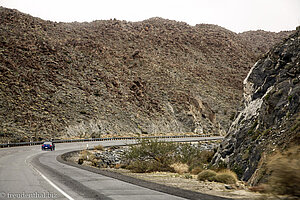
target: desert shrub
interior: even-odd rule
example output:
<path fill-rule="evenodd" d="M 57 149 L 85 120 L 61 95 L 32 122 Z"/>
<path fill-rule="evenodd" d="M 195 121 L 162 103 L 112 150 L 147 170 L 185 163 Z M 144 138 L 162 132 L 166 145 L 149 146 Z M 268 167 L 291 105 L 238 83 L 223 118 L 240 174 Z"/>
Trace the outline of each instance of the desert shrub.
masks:
<path fill-rule="evenodd" d="M 104 149 L 104 147 L 102 145 L 98 145 L 94 147 L 95 150 L 99 150 L 103 151 Z"/>
<path fill-rule="evenodd" d="M 133 171 L 143 172 L 162 171 L 173 171 L 175 170 L 169 166 L 174 163 L 177 145 L 174 143 L 163 143 L 156 140 L 141 140 L 140 144 L 131 146 L 128 152 L 125 153 L 125 158 L 131 162 L 127 163 L 131 166 L 128 167 Z M 142 166 L 138 166 L 139 163 Z"/>
<path fill-rule="evenodd" d="M 184 178 L 189 179 L 191 179 L 194 178 L 190 175 L 192 174 L 186 173 L 184 174 Z"/>
<path fill-rule="evenodd" d="M 198 147 L 185 143 L 184 144 L 180 144 L 178 152 L 179 157 L 176 159 L 183 163 L 187 163 L 190 166 L 194 165 L 195 166 L 196 166 L 209 163 L 211 160 L 215 152 L 206 150 L 202 150 Z"/>
<path fill-rule="evenodd" d="M 98 164 L 98 160 L 94 158 L 90 160 L 92 162 L 92 166 L 96 167 L 100 166 Z"/>
<path fill-rule="evenodd" d="M 228 172 L 223 172 L 217 173 L 217 174 L 214 178 L 213 176 L 213 181 L 219 182 L 227 184 L 235 184 L 237 181 L 236 174 L 233 174 L 235 173 L 230 171 Z"/>
<path fill-rule="evenodd" d="M 132 171 L 132 172 L 139 173 L 144 173 L 146 172 L 148 168 L 148 164 L 146 162 L 142 161 L 133 161 L 135 162 L 131 162 L 128 166 L 127 164 L 126 169 L 128 169 Z"/>
<path fill-rule="evenodd" d="M 300 197 L 300 147 L 294 147 L 282 154 L 280 153 L 276 155 L 271 159 L 267 165 L 268 168 L 271 174 L 268 183 L 270 187 L 270 192 L 277 194 L 283 194 L 293 196 Z"/>
<path fill-rule="evenodd" d="M 174 172 L 174 170 L 170 167 L 169 166 L 162 163 L 160 163 L 154 160 L 146 161 L 141 161 L 137 160 L 130 163 L 126 168 L 127 169 L 128 169 L 135 173 L 148 173 L 158 171 L 169 171 Z"/>
<path fill-rule="evenodd" d="M 198 174 L 197 179 L 200 181 L 210 180 L 209 181 L 213 180 L 213 178 L 218 174 L 214 171 L 212 170 L 204 170 Z"/>
<path fill-rule="evenodd" d="M 186 164 L 180 163 L 176 162 L 178 163 L 173 163 L 170 167 L 174 169 L 175 172 L 179 174 L 183 174 L 188 172 L 189 166 Z"/>
<path fill-rule="evenodd" d="M 180 144 L 176 160 L 179 162 L 184 163 L 186 163 L 189 167 L 189 172 L 193 173 L 192 172 L 192 170 L 195 168 L 199 169 L 200 168 L 205 168 L 205 165 L 209 164 L 212 158 L 213 158 L 214 153 L 215 152 L 206 150 L 202 150 L 198 147 L 185 143 L 184 144 Z M 193 172 L 195 173 L 193 174 L 199 174 L 197 173 Z"/>
<path fill-rule="evenodd" d="M 192 169 L 197 167 L 204 168 L 203 164 L 208 164 L 211 160 L 213 156 L 214 152 L 212 151 L 202 151 L 198 146 L 194 146 L 186 143 L 181 144 L 177 143 L 165 142 L 159 142 L 156 140 L 141 140 L 139 145 L 134 145 L 130 146 L 129 150 L 124 154 L 125 158 L 123 158 L 129 162 L 127 163 L 133 171 L 167 171 L 167 170 L 172 172 L 176 171 L 181 174 L 192 171 Z M 136 163 L 131 163 L 136 161 L 148 163 L 148 166 L 154 165 L 143 170 L 141 169 L 134 170 L 135 167 L 142 168 L 136 165 Z"/>
<path fill-rule="evenodd" d="M 198 167 L 193 168 L 189 171 L 191 171 L 191 174 L 196 175 L 203 171 L 203 168 L 198 166 Z"/>
<path fill-rule="evenodd" d="M 80 158 L 87 161 L 91 161 L 95 159 L 95 155 L 86 150 L 84 150 L 80 152 Z"/>
<path fill-rule="evenodd" d="M 174 143 L 169 143 L 159 142 L 156 140 L 141 140 L 140 144 L 138 145 L 132 145 L 129 150 L 125 155 L 126 158 L 135 160 L 138 159 L 138 160 L 151 159 L 157 160 L 158 162 L 162 162 L 165 160 L 169 160 L 174 158 L 176 149 L 176 144 Z"/>

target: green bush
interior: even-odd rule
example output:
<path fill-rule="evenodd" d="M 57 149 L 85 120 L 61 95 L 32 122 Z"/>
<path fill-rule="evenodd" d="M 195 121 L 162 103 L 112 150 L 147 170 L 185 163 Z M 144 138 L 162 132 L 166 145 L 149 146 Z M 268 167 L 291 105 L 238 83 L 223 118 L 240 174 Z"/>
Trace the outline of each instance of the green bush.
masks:
<path fill-rule="evenodd" d="M 138 172 L 140 173 L 144 172 L 163 171 L 173 171 L 175 170 L 169 166 L 174 162 L 176 156 L 176 152 L 177 144 L 173 143 L 167 143 L 159 142 L 156 140 L 141 140 L 139 145 L 131 145 L 129 151 L 125 153 L 125 159 L 129 161 L 127 169 L 129 169 L 134 172 Z"/>
<path fill-rule="evenodd" d="M 197 178 L 199 181 L 203 181 L 207 180 L 212 181 L 217 174 L 215 171 L 209 170 L 205 170 L 201 172 L 200 172 L 197 177 Z"/>
<path fill-rule="evenodd" d="M 174 143 L 167 143 L 159 142 L 156 140 L 141 140 L 140 144 L 138 145 L 132 145 L 129 150 L 130 151 L 126 152 L 125 157 L 129 160 L 138 160 L 153 159 L 159 162 L 163 162 L 167 160 L 171 160 L 174 159 L 176 150 L 176 144 Z"/>
<path fill-rule="evenodd" d="M 213 156 L 214 152 L 212 151 L 201 151 L 199 147 L 195 146 L 185 143 L 181 144 L 179 143 L 163 142 L 159 142 L 156 140 L 141 140 L 139 145 L 132 145 L 129 150 L 124 154 L 125 158 L 124 159 L 128 161 L 127 168 L 133 171 L 143 172 L 162 171 L 167 171 L 174 172 L 174 164 L 180 163 L 188 168 L 188 171 L 191 171 L 195 168 L 203 168 L 203 164 L 208 164 L 211 160 Z M 140 167 L 137 163 L 141 163 Z M 187 171 L 186 169 L 183 173 Z M 147 165 L 148 167 L 143 166 Z"/>
<path fill-rule="evenodd" d="M 132 162 L 125 168 L 131 170 L 132 172 L 139 173 L 143 173 L 147 172 L 148 166 L 149 165 L 145 162 L 141 161 L 136 161 Z"/>
<path fill-rule="evenodd" d="M 174 172 L 174 169 L 173 169 L 168 165 L 161 163 L 158 162 L 154 160 L 150 160 L 152 161 L 134 161 L 129 164 L 129 165 L 125 168 L 128 169 L 135 173 L 148 173 L 158 171 L 165 171 Z"/>

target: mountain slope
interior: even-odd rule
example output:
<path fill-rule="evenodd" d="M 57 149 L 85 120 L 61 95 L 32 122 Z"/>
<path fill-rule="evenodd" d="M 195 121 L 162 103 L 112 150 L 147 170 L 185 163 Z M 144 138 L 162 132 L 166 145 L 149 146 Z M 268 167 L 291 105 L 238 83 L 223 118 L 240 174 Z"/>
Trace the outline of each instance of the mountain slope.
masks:
<path fill-rule="evenodd" d="M 275 44 L 280 43 L 283 38 L 287 38 L 293 31 L 282 31 L 277 33 L 273 32 L 266 31 L 260 30 L 256 30 L 258 31 L 248 31 L 240 33 L 239 32 L 239 36 L 243 38 L 243 40 L 247 41 L 249 45 L 252 49 L 258 56 L 265 53 Z"/>
<path fill-rule="evenodd" d="M 252 68 L 244 82 L 244 100 L 245 106 L 237 116 L 231 126 L 225 140 L 214 157 L 213 164 L 225 164 L 237 172 L 242 179 L 254 185 L 261 182 L 265 182 L 267 177 L 266 168 L 266 164 L 269 157 L 277 150 L 281 152 L 289 148 L 300 145 L 300 50 L 300 30 L 298 26 L 297 31 L 288 38 L 276 46 L 257 62 Z"/>
<path fill-rule="evenodd" d="M 215 25 L 205 25 L 189 26 L 188 24 L 159 18 L 155 18 L 135 23 L 117 20 L 95 21 L 91 23 L 58 23 L 42 20 L 10 9 L 0 8 L 0 30 L 1 34 L 0 65 L 0 137 L 1 141 L 26 141 L 31 138 L 39 140 L 54 137 L 97 137 L 102 134 L 140 134 L 165 133 L 169 132 L 178 133 L 191 132 L 220 134 L 226 130 L 242 96 L 242 81 L 255 60 L 255 54 L 237 34 Z"/>

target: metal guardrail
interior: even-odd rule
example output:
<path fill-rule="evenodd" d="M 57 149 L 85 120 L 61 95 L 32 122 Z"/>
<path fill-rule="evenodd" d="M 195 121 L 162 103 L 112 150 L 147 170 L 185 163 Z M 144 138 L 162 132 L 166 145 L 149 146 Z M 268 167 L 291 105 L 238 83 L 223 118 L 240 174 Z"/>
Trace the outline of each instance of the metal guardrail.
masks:
<path fill-rule="evenodd" d="M 66 143 L 81 142 L 100 141 L 122 140 L 144 139 L 155 139 L 174 138 L 179 138 L 198 137 L 217 137 L 213 140 L 219 140 L 224 138 L 222 137 L 207 135 L 180 135 L 178 136 L 154 136 L 136 137 L 121 137 L 103 138 L 97 138 L 79 139 L 61 140 L 52 140 L 52 142 L 57 143 Z M 14 147 L 19 146 L 27 146 L 38 145 L 43 144 L 44 141 L 38 141 L 34 142 L 28 142 L 12 143 L 8 143 L 0 144 L 0 148 Z"/>

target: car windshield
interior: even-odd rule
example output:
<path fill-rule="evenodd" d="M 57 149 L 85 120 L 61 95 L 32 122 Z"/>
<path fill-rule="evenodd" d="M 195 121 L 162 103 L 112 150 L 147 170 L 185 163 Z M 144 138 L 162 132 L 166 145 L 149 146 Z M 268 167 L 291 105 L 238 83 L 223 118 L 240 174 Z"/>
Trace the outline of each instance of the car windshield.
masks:
<path fill-rule="evenodd" d="M 44 144 L 48 144 L 52 145 L 52 142 L 44 142 Z"/>

